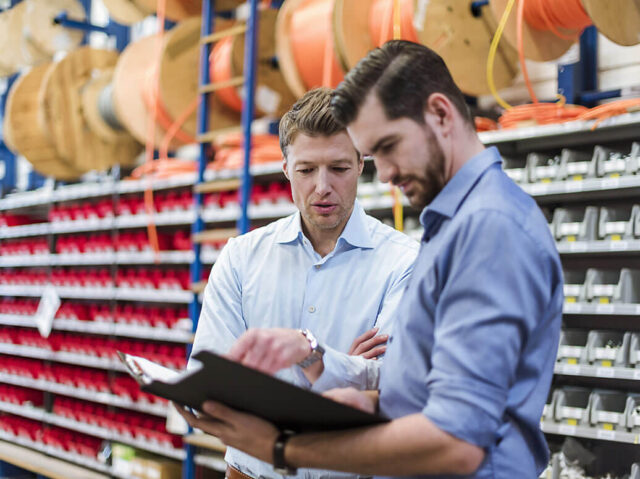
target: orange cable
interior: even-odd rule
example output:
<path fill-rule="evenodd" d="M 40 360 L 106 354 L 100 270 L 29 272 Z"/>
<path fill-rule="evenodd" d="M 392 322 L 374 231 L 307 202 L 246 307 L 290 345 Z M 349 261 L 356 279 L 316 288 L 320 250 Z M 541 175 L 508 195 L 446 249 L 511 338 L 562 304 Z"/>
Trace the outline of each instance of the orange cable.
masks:
<path fill-rule="evenodd" d="M 215 43 L 209 58 L 211 83 L 218 83 L 230 80 L 232 77 L 232 62 L 231 58 L 232 52 L 233 42 L 231 37 L 226 37 Z M 223 103 L 234 111 L 241 112 L 243 103 L 235 86 L 218 89 L 215 94 Z"/>
<path fill-rule="evenodd" d="M 551 31 L 558 37 L 569 40 L 576 40 L 584 29 L 592 24 L 591 20 L 584 9 L 581 0 L 528 0 L 526 8 L 524 8 L 524 16 L 528 24 L 533 28 L 539 30 Z M 570 35 L 566 35 L 560 32 L 559 29 L 574 31 L 575 33 Z"/>
<path fill-rule="evenodd" d="M 339 64 L 334 50 L 332 24 L 333 0 L 309 0 L 292 13 L 289 34 L 291 47 L 295 65 L 304 86 L 309 89 L 321 86 L 323 83 L 328 86 L 334 88 L 343 80 L 344 74 Z M 330 81 L 325 81 L 325 72 L 330 72 Z M 330 63 L 331 68 L 327 69 L 324 63 Z"/>
<path fill-rule="evenodd" d="M 380 46 L 392 38 L 397 39 L 404 39 L 418 43 L 417 35 L 413 24 L 414 8 L 413 0 L 399 0 L 400 8 L 394 14 L 394 4 L 397 0 L 377 0 L 372 4 L 369 14 L 369 34 L 375 46 Z M 395 22 L 395 15 L 401 16 L 399 20 Z M 399 29 L 401 33 L 395 34 L 395 29 Z"/>

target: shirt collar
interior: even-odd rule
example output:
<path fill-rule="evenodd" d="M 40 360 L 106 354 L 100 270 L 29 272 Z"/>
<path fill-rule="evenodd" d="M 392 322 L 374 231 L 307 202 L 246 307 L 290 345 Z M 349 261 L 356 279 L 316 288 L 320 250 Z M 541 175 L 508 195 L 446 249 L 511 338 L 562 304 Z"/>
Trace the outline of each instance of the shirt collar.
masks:
<path fill-rule="evenodd" d="M 345 227 L 336 244 L 341 240 L 355 247 L 368 248 L 373 248 L 374 244 L 368 227 L 364 210 L 357 200 L 355 200 L 353 210 Z M 299 211 L 292 215 L 287 223 L 279 233 L 277 237 L 277 243 L 290 243 L 302 239 L 303 235 L 301 223 L 301 215 Z"/>
<path fill-rule="evenodd" d="M 434 214 L 450 218 L 455 214 L 468 194 L 485 171 L 495 163 L 502 161 L 499 153 L 496 147 L 491 147 L 484 150 L 467 161 L 428 206 L 424 208 L 420 216 L 420 222 L 426 230 L 431 221 L 428 218 Z"/>

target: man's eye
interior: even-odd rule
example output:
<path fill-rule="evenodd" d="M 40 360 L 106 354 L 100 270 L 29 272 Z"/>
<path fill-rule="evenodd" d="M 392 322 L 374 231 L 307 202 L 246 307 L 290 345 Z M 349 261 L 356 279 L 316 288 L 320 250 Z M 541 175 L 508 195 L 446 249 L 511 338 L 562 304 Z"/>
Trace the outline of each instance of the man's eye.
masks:
<path fill-rule="evenodd" d="M 391 152 L 395 146 L 395 143 L 391 143 L 381 146 L 380 149 L 381 153 L 382 153 L 386 154 Z"/>
<path fill-rule="evenodd" d="M 307 174 L 312 172 L 312 170 L 311 168 L 307 168 L 305 169 L 301 169 L 297 170 L 298 172 L 303 174 Z"/>
<path fill-rule="evenodd" d="M 337 172 L 342 173 L 348 171 L 349 168 L 345 167 L 334 167 L 333 170 Z"/>

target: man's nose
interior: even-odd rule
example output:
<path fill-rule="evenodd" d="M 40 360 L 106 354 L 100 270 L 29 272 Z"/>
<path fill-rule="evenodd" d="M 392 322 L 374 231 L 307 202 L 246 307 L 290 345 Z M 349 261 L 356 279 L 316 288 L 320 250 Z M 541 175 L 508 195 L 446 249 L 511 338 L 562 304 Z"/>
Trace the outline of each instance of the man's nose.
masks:
<path fill-rule="evenodd" d="M 316 187 L 316 194 L 323 196 L 327 194 L 331 191 L 331 185 L 329 176 L 328 172 L 324 170 L 320 170 L 317 176 Z"/>
<path fill-rule="evenodd" d="M 378 179 L 381 183 L 386 183 L 392 181 L 396 175 L 396 168 L 389 162 L 376 157 L 374 161 L 376 168 Z"/>

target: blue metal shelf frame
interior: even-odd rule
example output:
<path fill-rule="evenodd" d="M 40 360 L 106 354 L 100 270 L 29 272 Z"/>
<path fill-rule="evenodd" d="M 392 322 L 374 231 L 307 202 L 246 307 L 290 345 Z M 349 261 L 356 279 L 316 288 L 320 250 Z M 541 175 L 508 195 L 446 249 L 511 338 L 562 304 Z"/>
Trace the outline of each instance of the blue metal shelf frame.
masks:
<path fill-rule="evenodd" d="M 256 59 L 258 31 L 258 0 L 250 0 L 250 9 L 245 36 L 244 83 L 245 92 L 242 111 L 242 122 L 244 157 L 241 191 L 241 215 L 237 222 L 237 229 L 241 234 L 249 231 L 250 221 L 248 214 L 248 207 L 250 200 L 251 186 L 250 160 L 252 144 L 252 122 L 255 111 L 255 103 Z M 214 6 L 215 0 L 203 0 L 201 36 L 207 36 L 214 31 L 214 19 L 216 15 L 229 16 L 224 12 L 216 12 Z M 200 93 L 197 121 L 197 131 L 200 136 L 210 130 L 208 105 L 210 92 Z M 209 61 L 211 50 L 211 43 L 206 43 L 201 46 L 199 80 L 200 85 L 210 84 Z M 197 243 L 193 243 L 194 259 L 190 269 L 190 276 L 192 284 L 198 283 L 202 277 L 201 246 Z M 200 143 L 197 184 L 204 182 L 204 176 L 207 160 L 211 155 L 212 149 L 209 143 Z M 194 206 L 197 213 L 195 222 L 192 226 L 192 234 L 196 234 L 204 230 L 204 222 L 201 215 L 203 204 L 203 193 L 194 192 Z M 186 445 L 186 460 L 183 465 L 183 479 L 195 479 L 194 445 Z M 201 308 L 197 293 L 193 296 L 189 309 L 193 325 L 193 332 L 196 331 Z"/>

